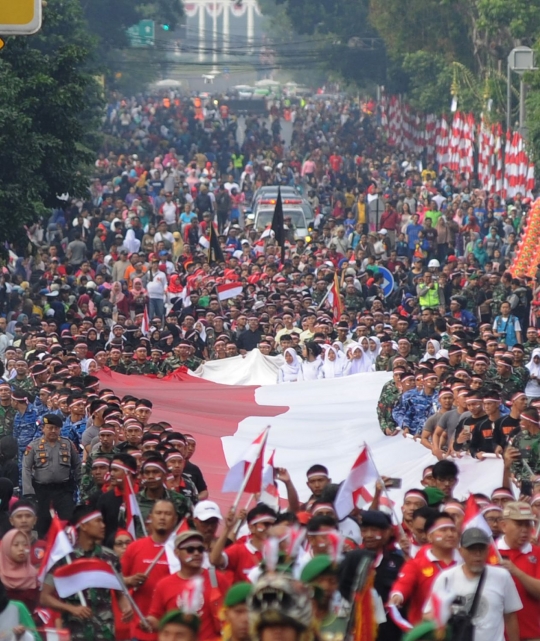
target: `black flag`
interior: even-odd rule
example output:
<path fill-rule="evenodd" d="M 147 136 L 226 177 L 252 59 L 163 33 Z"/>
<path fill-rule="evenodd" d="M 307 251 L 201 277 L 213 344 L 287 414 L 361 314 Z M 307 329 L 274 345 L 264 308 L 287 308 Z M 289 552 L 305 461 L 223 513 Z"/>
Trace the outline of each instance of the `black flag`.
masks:
<path fill-rule="evenodd" d="M 283 263 L 285 255 L 285 240 L 284 217 L 282 200 L 280 188 L 278 186 L 278 192 L 272 221 L 271 230 L 274 231 L 276 243 L 278 244 L 281 249 L 281 262 Z"/>
<path fill-rule="evenodd" d="M 209 242 L 210 242 L 208 259 L 211 264 L 213 255 L 214 261 L 219 262 L 223 262 L 225 261 L 222 249 L 219 242 L 214 225 L 210 222 L 210 237 Z"/>

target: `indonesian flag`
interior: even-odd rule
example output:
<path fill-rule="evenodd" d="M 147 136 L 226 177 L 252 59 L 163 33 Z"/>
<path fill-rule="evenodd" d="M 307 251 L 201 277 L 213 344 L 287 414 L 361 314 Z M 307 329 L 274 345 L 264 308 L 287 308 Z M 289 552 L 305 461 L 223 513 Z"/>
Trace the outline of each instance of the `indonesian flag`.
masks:
<path fill-rule="evenodd" d="M 481 512 L 472 494 L 470 494 L 466 502 L 464 519 L 463 524 L 463 531 L 472 528 L 478 528 L 484 531 L 490 538 L 491 542 L 489 547 L 488 562 L 493 565 L 499 564 L 498 563 L 500 555 L 494 542 L 492 532 L 487 522 Z"/>
<path fill-rule="evenodd" d="M 387 605 L 387 612 L 390 618 L 401 630 L 405 632 L 412 629 L 414 626 L 407 620 L 402 616 L 399 610 L 396 605 Z"/>
<path fill-rule="evenodd" d="M 70 564 L 65 565 L 57 569 L 54 573 L 53 577 L 56 590 L 60 598 L 66 598 L 84 590 L 94 588 L 103 589 L 122 590 L 122 586 L 112 567 L 104 560 L 96 558 L 81 558 Z"/>
<path fill-rule="evenodd" d="M 364 487 L 369 483 L 375 482 L 379 477 L 378 473 L 368 453 L 367 447 L 364 445 L 348 476 L 340 488 L 336 497 L 335 504 L 335 509 L 339 520 L 343 519 L 349 515 L 353 510 L 360 495 Z"/>
<path fill-rule="evenodd" d="M 47 536 L 46 547 L 38 575 L 39 584 L 43 584 L 45 577 L 50 569 L 60 560 L 73 552 L 73 548 L 64 529 L 61 521 L 55 513 L 54 515 Z"/>
<path fill-rule="evenodd" d="M 341 299 L 339 285 L 337 278 L 337 274 L 335 274 L 333 283 L 330 287 L 330 290 L 328 296 L 328 301 L 332 309 L 333 315 L 333 319 L 334 323 L 338 322 L 340 317 L 343 312 L 343 305 Z"/>
<path fill-rule="evenodd" d="M 243 292 L 243 287 L 241 283 L 235 282 L 230 283 L 218 284 L 216 288 L 218 295 L 218 299 L 221 301 L 241 295 Z"/>
<path fill-rule="evenodd" d="M 137 500 L 136 495 L 129 475 L 126 471 L 123 492 L 123 497 L 125 509 L 125 514 L 126 530 L 130 533 L 133 538 L 136 538 L 135 529 L 135 515 L 143 522 L 143 518 Z"/>
<path fill-rule="evenodd" d="M 150 324 L 147 307 L 145 306 L 144 310 L 143 317 L 141 324 L 141 331 L 144 336 L 148 336 L 150 329 Z"/>
<path fill-rule="evenodd" d="M 247 450 L 240 461 L 231 467 L 224 481 L 222 489 L 223 492 L 238 492 L 245 482 L 244 492 L 255 494 L 261 492 L 262 486 L 262 477 L 264 462 L 264 454 L 269 428 L 266 428 L 252 443 Z M 252 468 L 246 483 L 245 479 L 251 467 Z"/>
<path fill-rule="evenodd" d="M 448 622 L 451 615 L 451 607 L 457 595 L 454 593 L 450 591 L 440 594 L 433 592 L 430 597 L 431 613 L 439 629 L 444 628 Z"/>
<path fill-rule="evenodd" d="M 263 470 L 262 479 L 262 491 L 259 500 L 277 511 L 279 508 L 279 494 L 277 485 L 274 479 L 274 471 L 275 465 L 274 463 L 275 449 L 271 455 Z"/>
<path fill-rule="evenodd" d="M 69 630 L 65 629 L 59 629 L 47 627 L 45 628 L 41 628 L 37 631 L 40 633 L 42 639 L 46 641 L 71 641 L 71 634 Z"/>

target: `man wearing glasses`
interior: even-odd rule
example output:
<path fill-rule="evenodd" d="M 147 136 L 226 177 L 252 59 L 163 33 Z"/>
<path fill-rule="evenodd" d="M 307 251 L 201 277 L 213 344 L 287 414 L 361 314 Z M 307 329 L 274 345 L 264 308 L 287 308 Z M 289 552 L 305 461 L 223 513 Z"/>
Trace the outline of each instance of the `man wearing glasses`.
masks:
<path fill-rule="evenodd" d="M 188 610 L 196 614 L 200 620 L 199 641 L 205 641 L 221 636 L 221 625 L 218 614 L 224 596 L 227 590 L 228 583 L 220 573 L 202 568 L 204 556 L 206 550 L 202 534 L 193 530 L 180 533 L 175 539 L 175 555 L 180 562 L 181 566 L 179 571 L 160 580 L 155 587 L 147 619 L 154 630 L 158 630 L 159 622 L 166 613 L 175 610 Z"/>

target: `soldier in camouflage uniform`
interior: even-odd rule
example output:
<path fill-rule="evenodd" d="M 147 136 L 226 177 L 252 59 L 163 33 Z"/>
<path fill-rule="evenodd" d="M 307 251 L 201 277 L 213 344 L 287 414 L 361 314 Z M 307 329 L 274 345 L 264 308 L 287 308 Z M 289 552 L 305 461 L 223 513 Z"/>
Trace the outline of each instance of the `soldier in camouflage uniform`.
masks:
<path fill-rule="evenodd" d="M 381 353 L 377 357 L 375 363 L 375 371 L 391 371 L 391 361 L 398 353 L 393 349 L 390 337 L 381 339 Z"/>
<path fill-rule="evenodd" d="M 540 427 L 538 423 L 538 412 L 533 408 L 528 408 L 523 411 L 520 417 L 519 431 L 509 442 L 509 446 L 514 449 L 507 449 L 505 452 L 505 465 L 510 467 L 511 472 L 517 481 L 526 480 L 532 480 L 532 474 L 537 474 L 540 469 Z"/>
<path fill-rule="evenodd" d="M 364 305 L 364 301 L 363 299 L 354 285 L 351 284 L 346 286 L 344 302 L 346 310 L 356 312 L 354 313 L 361 311 Z"/>
<path fill-rule="evenodd" d="M 395 433 L 397 426 L 392 416 L 392 412 L 401 395 L 401 391 L 397 386 L 396 381 L 399 380 L 399 374 L 395 372 L 393 380 L 389 381 L 383 386 L 377 405 L 377 414 L 381 430 L 387 435 Z"/>
<path fill-rule="evenodd" d="M 411 353 L 416 356 L 420 355 L 421 349 L 421 344 L 418 335 L 414 332 L 409 331 L 409 320 L 401 318 L 397 322 L 397 329 L 392 334 L 392 338 L 395 342 L 399 342 L 400 339 L 404 338 L 408 339 L 411 346 Z"/>
<path fill-rule="evenodd" d="M 193 372 L 199 367 L 202 362 L 202 360 L 194 356 L 190 356 L 191 346 L 187 341 L 182 341 L 181 343 L 173 348 L 173 354 L 166 358 L 163 364 L 163 370 L 166 375 L 181 367 L 185 367 Z"/>
<path fill-rule="evenodd" d="M 490 304 L 492 319 L 495 319 L 499 312 L 501 303 L 507 299 L 507 293 L 503 285 L 500 280 L 500 275 L 496 273 L 490 273 L 490 285 L 492 293 L 491 295 Z"/>
<path fill-rule="evenodd" d="M 126 374 L 127 370 L 126 365 L 122 361 L 122 352 L 120 348 L 116 347 L 112 347 L 110 351 L 110 355 L 107 361 L 107 366 L 111 371 L 123 374 Z"/>
<path fill-rule="evenodd" d="M 38 417 L 36 412 L 31 404 L 29 404 L 29 399 L 27 394 L 19 390 L 12 391 L 12 399 L 13 405 L 16 410 L 13 423 L 13 437 L 18 441 L 18 458 L 19 470 L 21 470 L 23 456 L 27 446 L 39 436 L 40 436 L 41 430 L 38 424 Z"/>
<path fill-rule="evenodd" d="M 13 389 L 19 389 L 35 397 L 36 387 L 33 378 L 28 375 L 28 365 L 24 359 L 18 359 L 16 362 L 15 367 L 17 374 L 10 382 Z"/>
<path fill-rule="evenodd" d="M 506 401 L 510 400 L 511 396 L 518 391 L 522 391 L 523 389 L 522 383 L 520 378 L 517 374 L 513 372 L 513 361 L 508 357 L 503 356 L 498 360 L 497 367 L 497 374 L 492 378 L 492 382 L 500 389 L 503 400 Z"/>
<path fill-rule="evenodd" d="M 83 472 L 80 489 L 81 493 L 81 500 L 85 501 L 94 490 L 95 486 L 92 470 L 94 461 L 99 458 L 106 458 L 112 462 L 113 457 L 116 452 L 115 446 L 116 436 L 115 426 L 113 422 L 108 422 L 101 427 L 99 431 L 99 443 L 93 447 L 85 462 Z"/>
<path fill-rule="evenodd" d="M 153 374 L 157 375 L 159 372 L 154 362 L 147 360 L 147 356 L 146 347 L 140 346 L 135 350 L 134 359 L 129 365 L 127 369 L 127 375 L 144 375 Z"/>
<path fill-rule="evenodd" d="M 85 605 L 82 605 L 78 594 L 62 599 L 58 597 L 54 586 L 53 571 L 67 562 L 64 558 L 56 564 L 46 576 L 41 599 L 43 606 L 61 611 L 64 627 L 70 631 L 72 641 L 116 641 L 111 592 L 109 589 L 94 588 L 83 590 Z M 113 551 L 101 545 L 105 535 L 105 527 L 101 513 L 87 506 L 78 506 L 74 512 L 72 522 L 77 532 L 77 542 L 71 555 L 71 560 L 96 558 L 108 562 L 120 573 L 120 566 L 118 558 Z M 123 593 L 117 592 L 117 603 L 123 615 L 128 616 L 132 609 Z M 80 618 L 89 611 L 91 615 L 89 618 Z"/>
<path fill-rule="evenodd" d="M 4 436 L 11 436 L 13 433 L 13 427 L 16 411 L 12 404 L 12 396 L 10 384 L 2 380 L 0 383 L 0 438 Z"/>
<path fill-rule="evenodd" d="M 533 350 L 540 347 L 540 343 L 538 340 L 538 330 L 534 327 L 530 326 L 527 330 L 526 334 L 527 342 L 523 343 L 524 353 L 524 359 L 523 359 L 525 363 L 529 362 L 532 355 Z"/>
<path fill-rule="evenodd" d="M 436 375 L 432 372 L 427 372 L 423 377 L 424 389 L 421 391 L 414 389 L 404 393 L 400 405 L 395 407 L 392 415 L 398 427 L 407 432 L 413 435 L 420 435 L 426 421 L 430 416 L 438 411 L 438 397 L 435 391 L 438 380 Z"/>

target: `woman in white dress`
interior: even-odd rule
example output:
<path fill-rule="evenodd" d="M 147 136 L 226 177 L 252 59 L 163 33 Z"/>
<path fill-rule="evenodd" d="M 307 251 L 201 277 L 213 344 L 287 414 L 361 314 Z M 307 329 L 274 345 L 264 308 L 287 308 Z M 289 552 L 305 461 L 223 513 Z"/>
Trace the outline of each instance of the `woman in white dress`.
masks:
<path fill-rule="evenodd" d="M 334 378 L 343 377 L 347 363 L 345 355 L 332 346 L 324 344 L 323 349 L 325 351 L 323 364 L 319 373 L 319 378 Z"/>
<path fill-rule="evenodd" d="M 524 390 L 526 395 L 530 399 L 535 399 L 540 398 L 540 348 L 537 348 L 532 351 L 530 362 L 525 366 L 529 370 L 530 376 L 529 380 Z"/>
<path fill-rule="evenodd" d="M 376 336 L 369 336 L 369 355 L 372 365 L 372 371 L 375 371 L 375 364 L 377 356 L 381 353 L 381 348 L 380 339 Z"/>
<path fill-rule="evenodd" d="M 321 356 L 321 347 L 316 343 L 312 341 L 305 341 L 303 348 L 303 360 L 302 364 L 303 380 L 315 380 L 319 378 L 319 373 L 323 364 Z"/>
<path fill-rule="evenodd" d="M 347 358 L 348 360 L 346 368 L 345 375 L 350 375 L 372 371 L 372 364 L 368 354 L 366 354 L 359 343 L 353 343 L 347 347 Z"/>
<path fill-rule="evenodd" d="M 279 368 L 278 375 L 278 384 L 285 383 L 296 382 L 303 379 L 302 366 L 301 361 L 293 348 L 287 348 L 284 353 L 285 363 Z"/>

